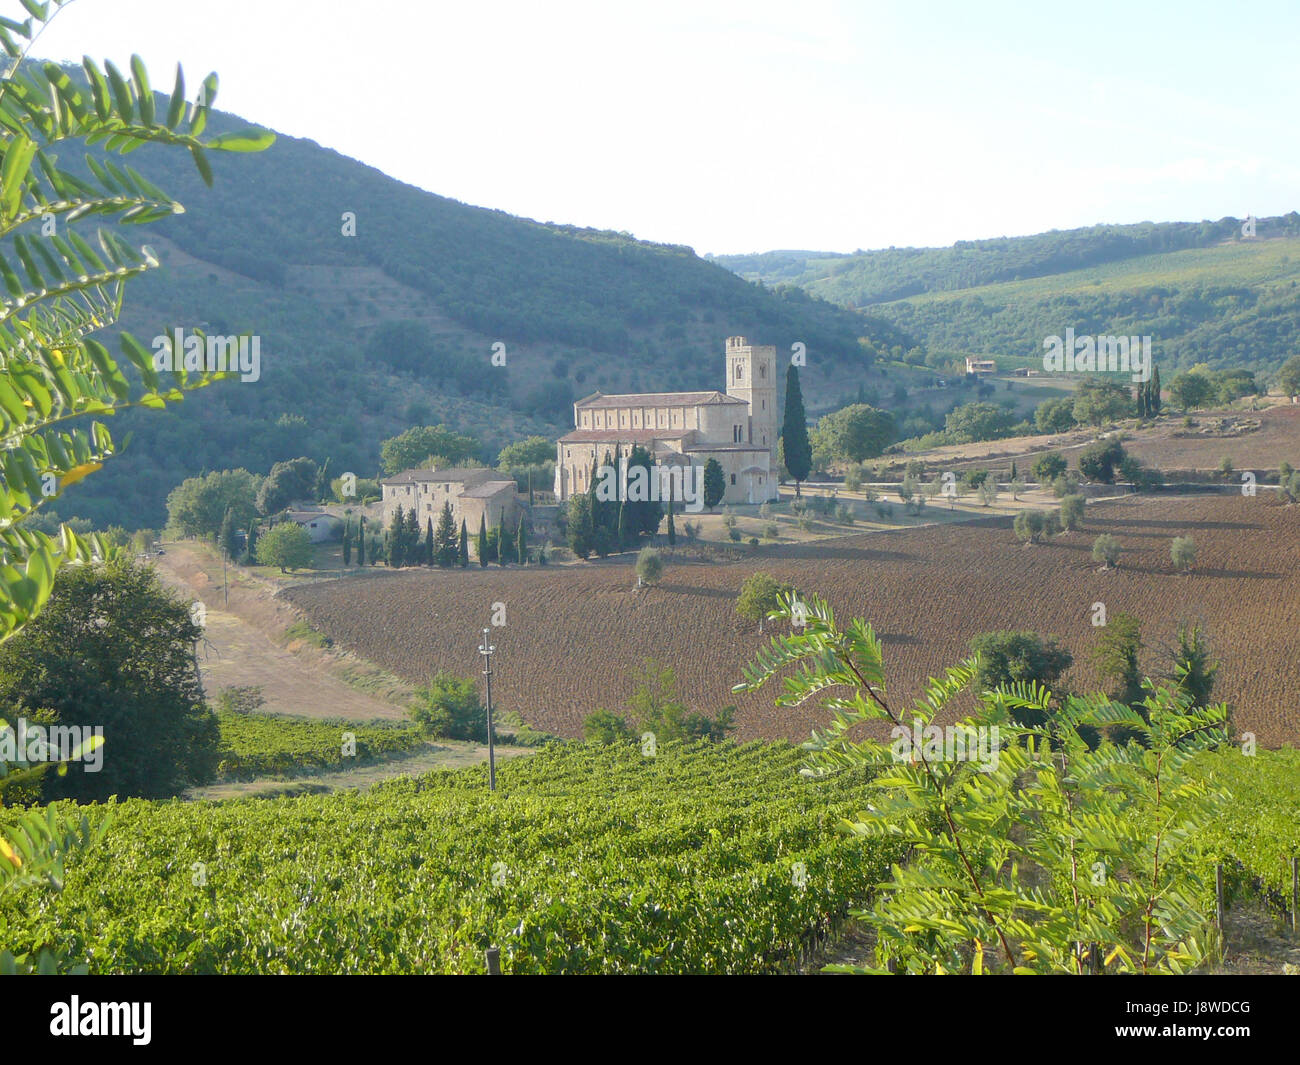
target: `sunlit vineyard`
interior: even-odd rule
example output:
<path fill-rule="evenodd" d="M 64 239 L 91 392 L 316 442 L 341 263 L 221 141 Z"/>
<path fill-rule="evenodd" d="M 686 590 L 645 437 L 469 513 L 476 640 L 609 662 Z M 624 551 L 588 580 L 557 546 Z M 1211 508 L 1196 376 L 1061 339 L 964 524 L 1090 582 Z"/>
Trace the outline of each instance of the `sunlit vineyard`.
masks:
<path fill-rule="evenodd" d="M 381 725 L 359 726 L 354 723 L 301 720 L 270 715 L 223 712 L 218 714 L 221 731 L 221 745 L 217 775 L 225 779 L 237 779 L 254 775 L 284 774 L 299 770 L 333 767 L 369 760 L 392 752 L 408 750 L 424 742 L 425 737 L 415 725 Z M 351 737 L 350 754 L 345 748 L 345 734 Z"/>
<path fill-rule="evenodd" d="M 886 874 L 893 850 L 854 842 L 834 831 L 835 821 L 867 798 L 860 773 L 815 783 L 797 776 L 803 753 L 786 745 L 703 747 L 662 744 L 652 758 L 626 743 L 613 748 L 564 744 L 500 767 L 497 794 L 489 794 L 483 766 L 391 782 L 362 793 L 214 803 L 123 803 L 85 808 L 93 821 L 112 813 L 105 839 L 71 866 L 61 895 L 16 892 L 0 903 L 0 923 L 7 945 L 62 945 L 97 973 L 231 973 L 482 972 L 484 948 L 497 945 L 505 972 L 761 972 L 782 968 Z"/>
<path fill-rule="evenodd" d="M 1169 672 L 1166 653 L 1181 620 L 1202 622 L 1220 666 L 1214 697 L 1233 703 L 1237 728 L 1254 732 L 1263 747 L 1300 743 L 1300 710 L 1294 697 L 1294 634 L 1300 630 L 1300 507 L 1282 507 L 1264 490 L 1258 496 L 1175 498 L 1136 496 L 1089 505 L 1082 529 L 1027 548 L 1016 541 L 1009 518 L 845 538 L 828 544 L 764 547 L 749 561 L 733 564 L 668 566 L 661 586 L 637 591 L 630 566 L 608 564 L 526 571 L 499 569 L 401 573 L 388 579 L 324 582 L 292 590 L 286 596 L 334 640 L 418 684 L 439 668 L 472 677 L 481 668 L 475 645 L 497 602 L 505 603 L 506 626 L 494 630 L 494 699 L 540 729 L 570 737 L 580 736 L 583 718 L 599 707 L 622 708 L 634 690 L 636 668 L 645 656 L 673 666 L 690 707 L 706 714 L 736 702 L 739 738 L 802 739 L 826 722 L 812 709 L 775 709 L 766 695 L 734 696 L 730 689 L 764 638 L 734 615 L 735 598 L 746 575 L 761 569 L 810 593 L 824 594 L 840 616 L 867 618 L 884 638 L 891 686 L 914 693 L 929 675 L 966 656 L 972 636 L 1005 628 L 1056 636 L 1076 660 L 1062 683 L 1078 691 L 1104 686 L 1087 655 L 1095 642 L 1094 603 L 1139 617 L 1146 646 L 1140 665 L 1153 677 Z M 1091 556 L 1092 543 L 1101 532 L 1115 536 L 1123 550 L 1118 569 L 1101 572 Z M 1198 559 L 1191 575 L 1178 574 L 1170 561 L 1170 540 L 1194 536 Z"/>

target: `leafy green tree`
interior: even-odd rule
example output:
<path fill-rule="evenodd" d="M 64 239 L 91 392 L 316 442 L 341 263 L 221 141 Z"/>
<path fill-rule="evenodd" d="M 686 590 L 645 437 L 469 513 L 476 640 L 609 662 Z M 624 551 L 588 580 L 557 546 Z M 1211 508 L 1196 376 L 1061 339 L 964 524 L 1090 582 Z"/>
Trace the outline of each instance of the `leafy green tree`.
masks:
<path fill-rule="evenodd" d="M 792 364 L 787 370 L 784 414 L 780 440 L 781 457 L 786 469 L 795 482 L 796 496 L 800 495 L 800 484 L 807 479 L 811 471 L 812 453 L 797 367 Z"/>
<path fill-rule="evenodd" d="M 317 464 L 308 457 L 300 457 L 288 461 L 275 463 L 266 478 L 262 481 L 257 494 L 256 504 L 259 513 L 266 516 L 280 512 L 296 500 L 311 500 L 318 472 Z"/>
<path fill-rule="evenodd" d="M 1292 355 L 1282 366 L 1274 377 L 1274 382 L 1285 397 L 1300 395 L 1300 355 Z"/>
<path fill-rule="evenodd" d="M 257 515 L 256 500 L 261 478 L 243 469 L 218 471 L 184 480 L 167 496 L 168 523 L 183 537 L 217 538 L 226 512 L 232 512 L 235 525 L 244 526 Z"/>
<path fill-rule="evenodd" d="M 66 776 L 46 774 L 42 798 L 105 802 L 110 795 L 164 798 L 213 779 L 220 737 L 215 716 L 207 709 L 195 666 L 195 643 L 204 636 L 188 605 L 162 586 L 153 570 L 119 558 L 103 564 L 73 567 L 61 573 L 43 611 L 13 638 L 0 645 L 0 705 L 18 708 L 15 714 L 48 727 L 103 728 L 104 745 L 97 760 L 71 763 Z"/>
<path fill-rule="evenodd" d="M 480 447 L 477 438 L 452 432 L 442 425 L 414 427 L 397 436 L 383 441 L 380 450 L 382 471 L 390 477 L 406 470 L 423 466 L 432 458 L 440 457 L 450 464 L 459 465 L 476 457 Z"/>
<path fill-rule="evenodd" d="M 278 567 L 281 572 L 309 567 L 313 559 L 311 543 L 307 532 L 294 522 L 281 522 L 270 529 L 256 541 L 256 559 L 259 564 Z"/>
<path fill-rule="evenodd" d="M 1226 708 L 1197 709 L 1172 686 L 1150 686 L 1140 714 L 1099 694 L 1064 697 L 1026 683 L 976 694 L 976 710 L 953 727 L 962 748 L 940 741 L 937 752 L 927 733 L 938 732 L 976 677 L 977 662 L 965 661 L 930 680 L 909 706 L 887 689 L 881 641 L 863 619 L 838 628 L 823 600 L 813 598 L 804 632 L 775 638 L 746 669 L 738 691 L 752 692 L 776 679 L 782 687 L 777 706 L 820 703 L 831 724 L 807 745 L 812 774 L 851 773 L 875 782 L 873 803 L 860 803 L 848 827 L 867 846 L 888 838 L 907 848 L 908 861 L 895 863 L 869 910 L 853 912 L 875 930 L 875 962 L 872 973 L 1083 973 L 1102 966 L 1124 973 L 1184 973 L 1212 958 L 1213 919 L 1200 834 L 1227 809 L 1228 796 L 1185 772 L 1186 763 L 1223 740 Z M 1127 725 L 1142 734 L 1142 744 L 1096 744 L 1087 734 L 1112 725 Z"/>
<path fill-rule="evenodd" d="M 855 462 L 879 456 L 894 437 L 895 425 L 893 415 L 865 404 L 854 404 L 821 417 L 813 433 L 814 449 L 824 449 L 834 461 Z"/>
<path fill-rule="evenodd" d="M 417 691 L 409 712 L 413 720 L 436 737 L 481 742 L 487 741 L 486 710 L 480 699 L 477 687 L 473 680 L 459 678 L 447 671 L 438 671 L 427 685 Z"/>
<path fill-rule="evenodd" d="M 1069 397 L 1057 397 L 1045 401 L 1037 407 L 1034 413 L 1035 426 L 1041 434 L 1057 434 L 1066 432 L 1076 425 L 1074 414 L 1074 400 Z"/>
<path fill-rule="evenodd" d="M 1039 456 L 1034 461 L 1030 471 L 1038 484 L 1049 484 L 1067 469 L 1067 462 L 1059 453 L 1051 452 Z"/>
<path fill-rule="evenodd" d="M 1141 639 L 1140 622 L 1135 616 L 1125 613 L 1115 613 L 1108 618 L 1105 626 L 1098 629 L 1098 638 L 1090 654 L 1090 660 L 1104 681 L 1108 682 L 1110 697 L 1129 706 L 1138 704 L 1144 697 L 1143 679 L 1139 664 L 1139 655 L 1144 645 Z"/>
<path fill-rule="evenodd" d="M 1204 406 L 1214 395 L 1214 385 L 1209 378 L 1199 372 L 1185 372 L 1175 376 L 1170 386 L 1170 394 L 1172 401 L 1184 410 L 1192 410 Z"/>
<path fill-rule="evenodd" d="M 657 585 L 662 578 L 664 567 L 663 561 L 658 551 L 651 547 L 644 547 L 639 553 L 636 564 L 636 572 L 640 583 L 649 586 Z"/>
<path fill-rule="evenodd" d="M 1109 534 L 1100 534 L 1093 545 L 1092 554 L 1093 560 L 1100 562 L 1107 568 L 1116 567 L 1122 550 L 1120 545 L 1116 538 Z"/>
<path fill-rule="evenodd" d="M 1020 477 L 1013 477 L 1008 484 L 1008 488 L 1011 493 L 1014 500 L 1018 500 L 1018 495 L 1024 492 L 1025 488 L 1025 482 Z"/>
<path fill-rule="evenodd" d="M 790 585 L 780 582 L 765 572 L 757 572 L 745 579 L 736 602 L 736 613 L 745 620 L 757 623 L 759 634 L 763 632 L 764 622 L 768 614 L 779 608 L 781 596 L 790 594 L 793 590 Z"/>
<path fill-rule="evenodd" d="M 1005 408 L 988 402 L 973 402 L 956 407 L 945 418 L 945 428 L 954 443 L 962 443 L 998 439 L 1010 434 L 1016 422 L 1015 414 Z"/>
<path fill-rule="evenodd" d="M 1210 699 L 1219 668 L 1218 663 L 1214 661 L 1207 638 L 1199 625 L 1183 623 L 1178 628 L 1178 645 L 1173 654 L 1173 669 L 1171 679 L 1193 707 L 1206 708 L 1210 706 Z"/>
<path fill-rule="evenodd" d="M 459 535 L 458 546 L 458 563 L 461 569 L 468 568 L 469 562 L 469 555 L 467 529 L 465 520 L 462 519 Z"/>
<path fill-rule="evenodd" d="M 1116 472 L 1126 457 L 1126 452 L 1119 440 L 1113 437 L 1107 440 L 1097 441 L 1084 448 L 1080 453 L 1078 459 L 1078 466 L 1080 473 L 1091 481 L 1109 484 L 1114 483 Z"/>
<path fill-rule="evenodd" d="M 458 542 L 453 513 L 449 502 L 445 501 L 443 505 L 435 531 L 434 562 L 440 567 L 447 568 L 456 564 L 458 551 Z"/>
<path fill-rule="evenodd" d="M 583 724 L 583 735 L 586 742 L 605 744 L 634 740 L 636 734 L 631 724 L 621 716 L 607 709 L 600 709 L 585 717 Z"/>
<path fill-rule="evenodd" d="M 533 435 L 523 440 L 509 444 L 501 450 L 498 459 L 498 468 L 503 471 L 512 472 L 545 465 L 556 460 L 556 443 L 547 437 Z"/>
<path fill-rule="evenodd" d="M 640 732 L 653 732 L 659 743 L 683 738 L 683 728 L 687 715 L 687 707 L 681 702 L 675 672 L 669 667 L 660 666 L 657 662 L 647 659 L 636 676 L 634 693 L 629 700 L 629 707 Z"/>
<path fill-rule="evenodd" d="M 1023 683 L 1054 687 L 1063 673 L 1073 665 L 1073 656 L 1052 637 L 1043 637 L 1033 631 L 998 631 L 979 634 L 970 641 L 970 649 L 979 659 L 972 678 L 977 691 L 988 691 Z M 1019 724 L 1041 725 L 1047 720 L 1044 712 L 1031 713 L 1026 710 L 1016 710 L 1012 715 Z"/>
<path fill-rule="evenodd" d="M 1077 423 L 1098 426 L 1111 423 L 1132 414 L 1133 401 L 1128 388 L 1116 382 L 1102 378 L 1083 377 L 1077 384 L 1072 414 Z"/>
<path fill-rule="evenodd" d="M 724 473 L 721 466 L 716 459 L 709 458 L 705 464 L 704 473 L 704 502 L 711 512 L 722 499 L 725 494 L 726 486 Z"/>
<path fill-rule="evenodd" d="M 1171 559 L 1175 567 L 1184 572 L 1190 572 L 1195 564 L 1196 554 L 1196 548 L 1194 540 L 1190 535 L 1186 537 L 1175 537 L 1171 542 Z"/>

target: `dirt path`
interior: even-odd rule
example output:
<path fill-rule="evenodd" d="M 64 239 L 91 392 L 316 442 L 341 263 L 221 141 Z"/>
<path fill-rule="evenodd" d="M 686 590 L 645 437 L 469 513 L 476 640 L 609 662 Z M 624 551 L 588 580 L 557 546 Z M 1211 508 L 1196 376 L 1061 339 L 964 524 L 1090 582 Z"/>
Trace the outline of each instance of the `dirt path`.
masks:
<path fill-rule="evenodd" d="M 404 719 L 410 688 L 349 654 L 321 650 L 301 641 L 284 643 L 283 635 L 299 616 L 275 595 L 275 586 L 231 566 L 228 604 L 223 595 L 220 561 L 202 544 L 168 543 L 165 554 L 154 559 L 160 579 L 186 597 L 204 603 L 206 642 L 200 647 L 199 658 L 204 687 L 211 702 L 225 686 L 258 686 L 266 699 L 265 712 L 320 718 L 340 718 L 357 721 Z M 375 692 L 360 690 L 342 679 L 351 672 Z"/>

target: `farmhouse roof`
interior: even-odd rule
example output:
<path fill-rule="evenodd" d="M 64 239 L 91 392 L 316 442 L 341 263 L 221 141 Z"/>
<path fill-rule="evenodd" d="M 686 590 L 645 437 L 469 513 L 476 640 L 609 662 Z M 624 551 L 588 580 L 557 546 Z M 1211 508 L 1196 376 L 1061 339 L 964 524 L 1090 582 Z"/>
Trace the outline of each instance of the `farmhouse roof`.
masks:
<path fill-rule="evenodd" d="M 677 439 L 683 435 L 683 431 L 663 431 L 636 429 L 579 429 L 571 431 L 560 438 L 560 443 L 573 443 L 628 442 L 645 444 L 664 439 Z"/>
<path fill-rule="evenodd" d="M 715 390 L 707 391 L 625 394 L 607 395 L 597 392 L 575 403 L 577 408 L 606 408 L 632 406 L 693 406 L 733 404 L 749 405 L 745 401 Z"/>
<path fill-rule="evenodd" d="M 461 498 L 491 498 L 506 492 L 515 493 L 517 489 L 516 482 L 512 480 L 493 480 L 484 482 L 463 492 Z"/>
<path fill-rule="evenodd" d="M 448 467 L 440 470 L 420 469 L 409 469 L 386 479 L 382 480 L 381 484 L 392 484 L 458 482 L 470 486 L 474 486 L 494 477 L 494 471 L 487 468 L 463 467 Z"/>

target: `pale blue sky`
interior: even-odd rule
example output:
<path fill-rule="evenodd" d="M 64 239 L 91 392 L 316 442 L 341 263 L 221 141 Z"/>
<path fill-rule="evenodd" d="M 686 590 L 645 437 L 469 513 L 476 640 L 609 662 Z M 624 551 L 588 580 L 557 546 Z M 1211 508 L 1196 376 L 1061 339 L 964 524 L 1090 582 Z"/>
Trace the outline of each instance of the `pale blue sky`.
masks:
<path fill-rule="evenodd" d="M 703 253 L 928 245 L 1097 223 L 1280 214 L 1300 207 L 1300 140 L 1298 136 L 1300 3 L 979 3 L 658 0 L 654 3 L 455 3 L 413 0 L 347 5 L 328 0 L 74 0 L 42 38 L 37 53 L 61 59 L 145 57 L 156 85 L 169 87 L 175 60 L 183 61 L 191 85 L 213 68 L 222 76 L 218 106 L 290 135 L 308 137 L 431 192 L 541 220 L 629 231 L 644 239 L 686 244 Z M 0 11 L 19 18 L 19 4 L 1 0 Z"/>

